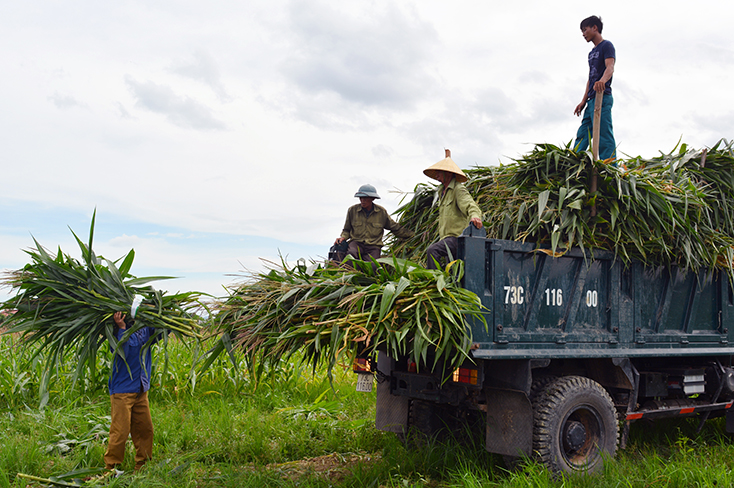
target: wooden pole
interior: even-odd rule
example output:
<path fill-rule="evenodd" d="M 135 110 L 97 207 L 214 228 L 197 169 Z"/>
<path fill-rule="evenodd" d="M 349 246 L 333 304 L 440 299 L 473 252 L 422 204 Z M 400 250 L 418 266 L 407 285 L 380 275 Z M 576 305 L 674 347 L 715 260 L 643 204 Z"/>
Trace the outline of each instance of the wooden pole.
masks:
<path fill-rule="evenodd" d="M 601 92 L 596 92 L 593 118 L 592 139 L 592 152 L 594 165 L 599 159 L 599 149 L 600 127 L 600 122 L 603 96 L 604 94 L 602 90 Z M 592 194 L 596 194 L 598 185 L 597 180 L 597 176 L 596 167 L 593 165 L 592 174 L 591 186 L 590 190 Z M 596 216 L 596 206 L 594 202 L 591 209 L 591 215 L 592 217 Z"/>
<path fill-rule="evenodd" d="M 592 149 L 594 161 L 597 161 L 599 158 L 599 147 L 600 127 L 600 123 L 602 104 L 604 92 L 596 92 L 595 103 L 593 118 L 593 141 Z"/>

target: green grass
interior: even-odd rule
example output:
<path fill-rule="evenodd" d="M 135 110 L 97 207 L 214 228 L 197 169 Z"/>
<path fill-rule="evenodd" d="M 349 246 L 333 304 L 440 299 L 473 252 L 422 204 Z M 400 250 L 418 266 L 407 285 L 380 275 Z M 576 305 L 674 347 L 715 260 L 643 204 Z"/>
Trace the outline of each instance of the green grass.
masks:
<path fill-rule="evenodd" d="M 475 445 L 430 443 L 420 448 L 406 448 L 394 435 L 374 429 L 374 394 L 356 394 L 351 372 L 336 374 L 333 391 L 322 373 L 315 377 L 292 363 L 283 364 L 272 381 L 262 382 L 255 391 L 244 373 L 223 360 L 216 363 L 192 385 L 188 377 L 191 366 L 191 351 L 179 343 L 170 344 L 168 370 L 163 370 L 161 349 L 154 350 L 158 362 L 150 397 L 155 431 L 154 456 L 142 473 L 132 474 L 133 448 L 129 445 L 122 478 L 109 480 L 106 486 L 129 487 L 383 487 L 387 488 L 522 487 L 718 487 L 734 485 L 734 445 L 724 431 L 723 419 L 710 420 L 699 435 L 694 420 L 633 425 L 627 448 L 606 464 L 602 475 L 554 478 L 544 467 L 530 461 L 511 472 L 505 469 L 500 457 L 485 452 L 479 440 Z M 7 336 L 0 338 L 0 428 L 0 487 L 44 486 L 16 476 L 20 473 L 46 478 L 80 469 L 101 467 L 109 423 L 109 399 L 103 383 L 71 386 L 71 371 L 61 371 L 53 380 L 49 404 L 42 410 L 37 409 L 40 368 L 22 368 L 29 355 Z"/>

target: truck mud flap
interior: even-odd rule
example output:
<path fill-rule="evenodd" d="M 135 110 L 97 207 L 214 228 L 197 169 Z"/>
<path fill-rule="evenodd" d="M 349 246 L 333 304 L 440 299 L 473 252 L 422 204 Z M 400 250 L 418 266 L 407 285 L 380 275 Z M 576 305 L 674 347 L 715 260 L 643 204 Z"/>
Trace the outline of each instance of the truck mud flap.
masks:
<path fill-rule="evenodd" d="M 533 421 L 532 405 L 526 394 L 521 391 L 489 388 L 486 395 L 487 407 L 486 445 L 487 452 L 510 456 L 530 455 L 532 451 Z"/>
<path fill-rule="evenodd" d="M 405 396 L 391 395 L 391 385 L 389 379 L 381 381 L 378 381 L 376 391 L 376 412 L 375 427 L 379 430 L 397 433 L 398 434 L 405 434 L 407 429 L 409 410 L 409 398 Z M 378 356 L 378 371 L 393 371 L 394 365 L 394 360 L 383 353 L 379 351 Z"/>

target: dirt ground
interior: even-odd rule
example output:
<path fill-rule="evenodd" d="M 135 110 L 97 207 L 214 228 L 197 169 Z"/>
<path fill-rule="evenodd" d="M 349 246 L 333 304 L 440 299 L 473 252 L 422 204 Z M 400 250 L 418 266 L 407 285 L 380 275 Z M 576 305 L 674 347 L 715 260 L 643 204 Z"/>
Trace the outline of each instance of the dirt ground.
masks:
<path fill-rule="evenodd" d="M 282 463 L 268 465 L 267 469 L 281 471 L 284 478 L 295 481 L 304 476 L 312 474 L 322 477 L 327 478 L 331 481 L 336 482 L 343 480 L 352 470 L 358 464 L 370 464 L 380 461 L 381 457 L 379 453 L 361 453 L 356 453 L 340 454 L 336 453 L 312 458 Z"/>

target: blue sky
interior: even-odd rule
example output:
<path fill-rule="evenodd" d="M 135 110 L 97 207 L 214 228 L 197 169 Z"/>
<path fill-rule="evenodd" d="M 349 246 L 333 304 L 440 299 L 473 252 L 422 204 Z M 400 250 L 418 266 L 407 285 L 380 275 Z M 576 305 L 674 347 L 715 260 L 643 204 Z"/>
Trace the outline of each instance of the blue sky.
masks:
<path fill-rule="evenodd" d="M 484 1 L 319 1 L 271 0 L 267 2 L 130 1 L 114 4 L 83 0 L 71 3 L 41 0 L 0 5 L 0 112 L 0 175 L 0 270 L 19 269 L 26 261 L 22 249 L 32 246 L 31 234 L 47 247 L 77 252 L 68 227 L 86 235 L 92 213 L 97 208 L 97 252 L 114 258 L 136 249 L 135 275 L 164 274 L 185 277 L 160 287 L 220 294 L 235 272 L 261 269 L 261 259 L 277 259 L 279 251 L 291 259 L 323 257 L 339 232 L 355 191 L 365 182 L 376 186 L 386 208 L 394 212 L 403 193 L 428 180 L 421 171 L 442 158 L 446 147 L 460 166 L 507 164 L 539 142 L 568 143 L 580 123 L 573 113 L 586 85 L 588 44 L 582 39 L 578 23 L 590 14 L 601 15 L 605 23 L 603 36 L 615 44 L 618 60 L 613 82 L 615 132 L 620 154 L 651 156 L 672 149 L 680 139 L 699 149 L 730 137 L 734 119 L 734 41 L 730 33 L 731 3 L 723 1 L 692 2 Z"/>

